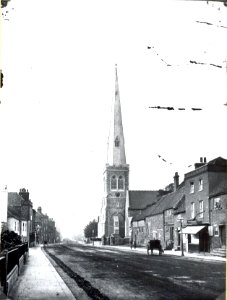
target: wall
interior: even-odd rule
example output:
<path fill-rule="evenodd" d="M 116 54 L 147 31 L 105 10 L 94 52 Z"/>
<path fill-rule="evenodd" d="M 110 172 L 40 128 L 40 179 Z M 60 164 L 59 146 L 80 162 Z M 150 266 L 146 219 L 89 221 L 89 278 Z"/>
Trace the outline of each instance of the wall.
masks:
<path fill-rule="evenodd" d="M 157 214 L 159 215 L 155 215 L 147 217 L 145 221 L 146 221 L 147 233 L 147 240 L 153 239 L 157 239 L 161 240 L 162 247 L 165 248 L 165 240 L 163 228 L 163 214 Z"/>
<path fill-rule="evenodd" d="M 20 235 L 20 224 L 19 220 L 16 219 L 12 217 L 10 217 L 10 219 L 9 217 L 7 221 L 8 229 L 9 231 L 13 231 L 19 235 Z"/>
<path fill-rule="evenodd" d="M 195 212 L 196 220 L 200 222 L 201 223 L 209 223 L 209 187 L 208 174 L 207 172 L 203 173 L 200 173 L 198 169 L 193 172 L 190 172 L 190 176 L 185 175 L 185 196 L 186 214 L 187 220 L 188 220 L 192 219 L 191 212 L 191 203 L 194 202 L 195 204 Z M 199 203 L 202 199 L 203 201 L 203 212 L 204 210 L 203 217 L 201 213 L 200 215 Z M 203 189 L 199 191 L 199 180 L 202 179 L 203 181 Z M 194 191 L 192 194 L 190 191 L 190 183 L 193 182 L 194 184 Z"/>
<path fill-rule="evenodd" d="M 210 245 L 211 249 L 219 248 L 221 247 L 223 243 L 221 237 L 220 228 L 218 228 L 222 225 L 224 225 L 226 229 L 227 204 L 227 194 L 223 194 L 225 195 L 220 195 L 216 197 L 213 197 L 210 200 L 210 205 L 211 231 L 212 231 L 211 238 L 211 243 Z M 215 200 L 216 198 L 219 198 L 219 207 L 214 206 Z"/>

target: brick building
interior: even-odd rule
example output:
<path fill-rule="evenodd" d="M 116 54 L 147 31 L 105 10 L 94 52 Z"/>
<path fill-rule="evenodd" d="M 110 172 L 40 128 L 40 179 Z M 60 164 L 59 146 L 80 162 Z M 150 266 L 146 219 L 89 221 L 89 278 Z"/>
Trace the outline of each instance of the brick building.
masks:
<path fill-rule="evenodd" d="M 226 240 L 226 222 L 227 186 L 227 160 L 219 157 L 213 160 L 212 160 L 207 163 L 205 158 L 200 160 L 200 164 L 195 164 L 195 170 L 185 174 L 185 208 L 186 212 L 187 226 L 182 230 L 185 235 L 185 248 L 189 251 L 202 251 L 207 252 L 220 247 L 225 246 Z M 219 209 L 219 204 L 220 202 L 221 209 Z"/>

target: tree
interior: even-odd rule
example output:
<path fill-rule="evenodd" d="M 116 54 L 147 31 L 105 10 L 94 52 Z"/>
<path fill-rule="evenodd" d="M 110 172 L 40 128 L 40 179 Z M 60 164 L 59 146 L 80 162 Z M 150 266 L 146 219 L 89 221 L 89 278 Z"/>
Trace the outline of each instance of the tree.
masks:
<path fill-rule="evenodd" d="M 21 238 L 18 234 L 13 231 L 11 231 L 7 230 L 3 232 L 1 236 L 1 245 L 2 249 L 0 250 L 8 249 L 16 246 L 22 243 Z"/>
<path fill-rule="evenodd" d="M 85 227 L 84 232 L 84 236 L 87 238 L 97 237 L 98 231 L 98 222 L 94 220 L 93 221 L 89 221 L 91 222 Z"/>

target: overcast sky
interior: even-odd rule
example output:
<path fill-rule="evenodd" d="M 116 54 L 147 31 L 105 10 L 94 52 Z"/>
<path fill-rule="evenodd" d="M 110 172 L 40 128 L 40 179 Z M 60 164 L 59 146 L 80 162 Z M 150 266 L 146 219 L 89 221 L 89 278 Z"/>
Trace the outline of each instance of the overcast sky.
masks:
<path fill-rule="evenodd" d="M 8 185 L 8 192 L 18 192 L 20 188 L 28 188 L 34 209 L 42 205 L 43 212 L 54 218 L 64 237 L 81 232 L 87 223 L 97 217 L 100 211 L 103 192 L 103 173 L 107 158 L 107 143 L 114 99 L 115 77 L 115 64 L 118 64 L 118 72 L 127 162 L 130 166 L 130 190 L 151 190 L 163 188 L 172 182 L 174 173 L 178 171 L 182 182 L 185 173 L 192 170 L 192 166 L 202 156 L 210 160 L 220 156 L 227 158 L 226 120 L 227 110 L 227 77 L 225 61 L 227 57 L 227 7 L 220 3 L 193 1 L 126 1 L 28 0 L 11 1 L 3 11 L 1 67 L 4 73 L 4 86 L 1 92 L 0 119 L 0 183 Z M 151 106 L 174 106 L 174 111 L 152 109 Z M 202 108 L 202 111 L 191 111 L 192 107 Z M 181 112 L 176 108 L 186 108 Z M 199 63 L 190 63 L 190 59 Z"/>

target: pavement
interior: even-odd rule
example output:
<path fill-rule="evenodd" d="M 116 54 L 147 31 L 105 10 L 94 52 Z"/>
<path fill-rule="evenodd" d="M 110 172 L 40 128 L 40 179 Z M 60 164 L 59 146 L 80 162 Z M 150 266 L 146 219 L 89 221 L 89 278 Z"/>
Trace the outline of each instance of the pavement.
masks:
<path fill-rule="evenodd" d="M 27 262 L 24 266 L 24 268 L 21 274 L 18 278 L 13 289 L 9 292 L 8 299 L 23 300 L 52 300 L 56 299 L 61 300 L 75 300 L 75 298 L 60 276 L 50 262 L 47 257 L 45 253 L 40 246 L 29 248 L 29 257 Z"/>
<path fill-rule="evenodd" d="M 182 259 L 186 258 L 203 260 L 214 261 L 221 261 L 226 262 L 226 258 L 221 257 L 217 256 L 210 255 L 210 253 L 202 253 L 204 252 L 196 253 L 184 252 L 184 256 L 182 256 L 182 254 L 180 250 L 165 250 L 163 255 L 174 256 L 178 256 L 182 258 Z M 124 250 L 125 251 L 136 252 L 140 253 L 147 254 L 147 250 L 146 247 L 140 247 L 132 248 L 131 250 L 130 246 L 117 246 L 111 245 L 101 246 L 100 243 L 95 243 L 94 246 L 101 247 L 106 247 Z M 153 250 L 153 255 L 157 255 L 158 254 L 158 250 Z"/>

